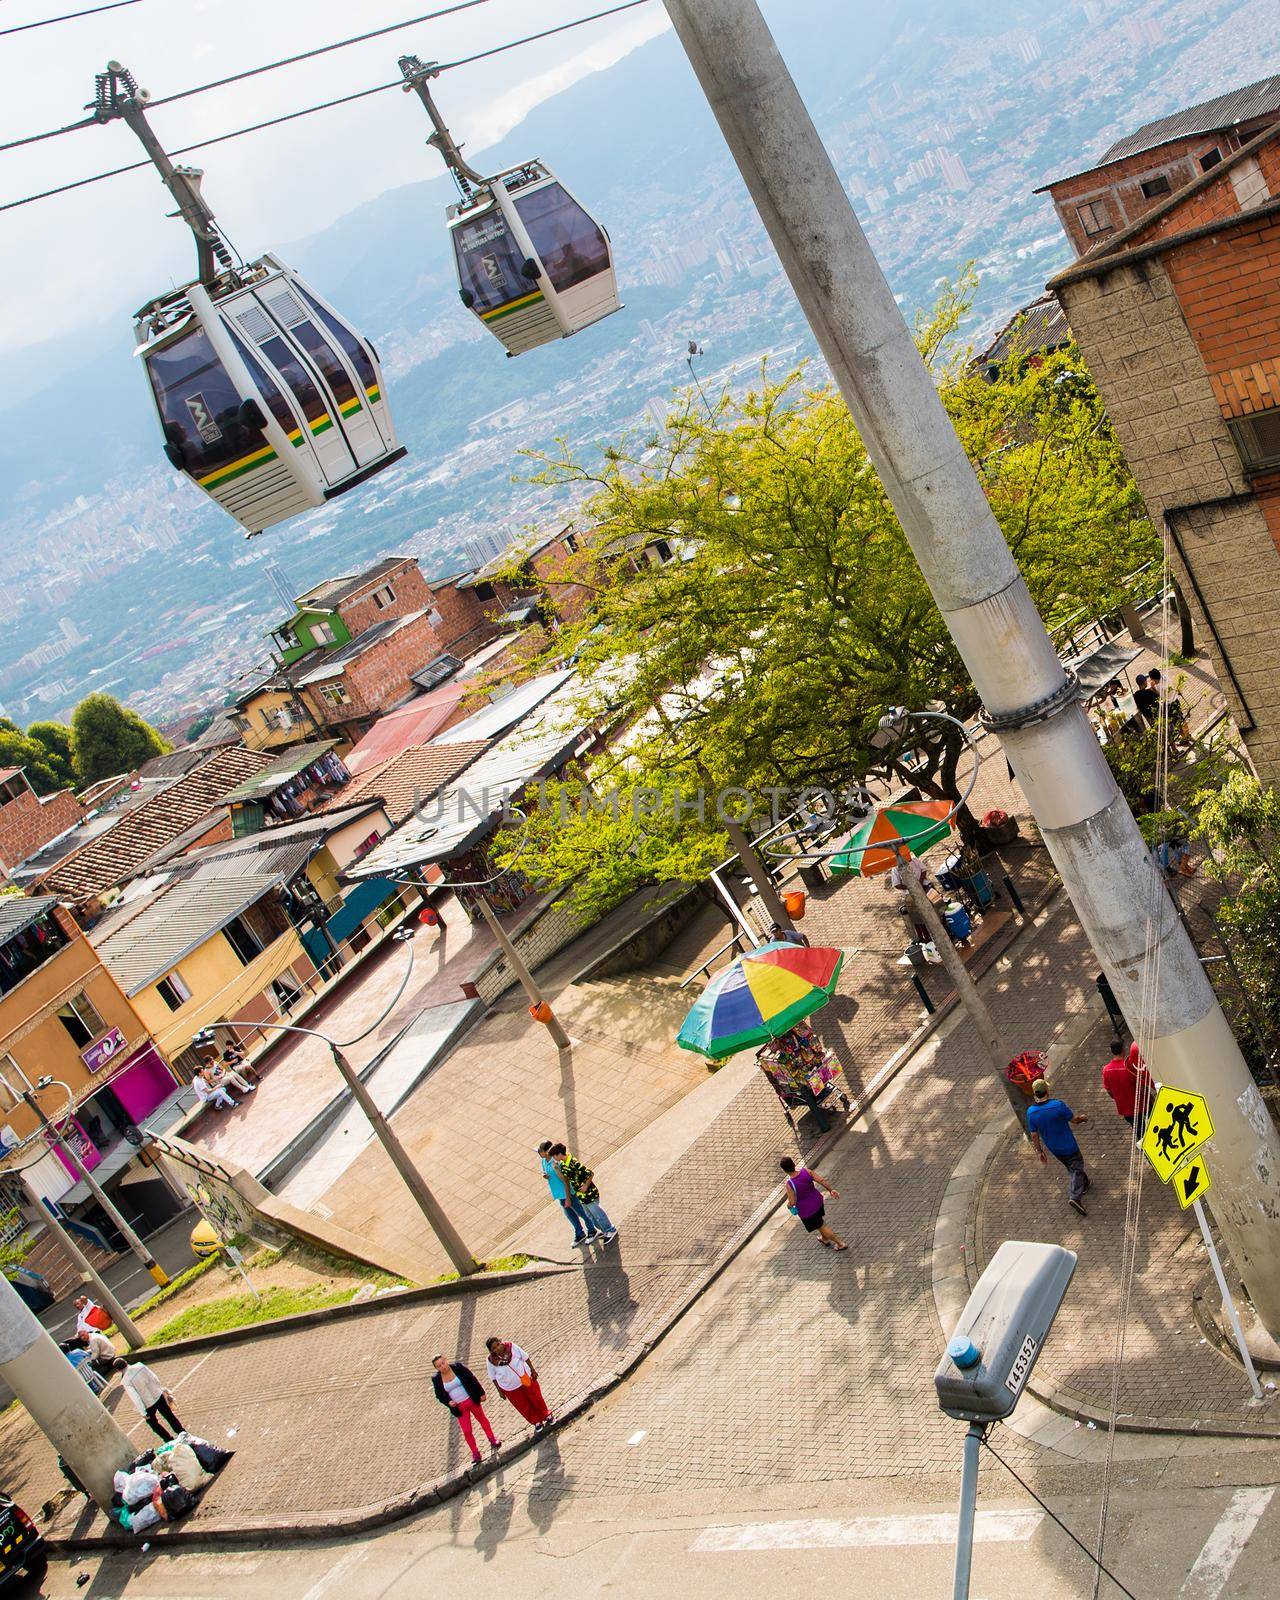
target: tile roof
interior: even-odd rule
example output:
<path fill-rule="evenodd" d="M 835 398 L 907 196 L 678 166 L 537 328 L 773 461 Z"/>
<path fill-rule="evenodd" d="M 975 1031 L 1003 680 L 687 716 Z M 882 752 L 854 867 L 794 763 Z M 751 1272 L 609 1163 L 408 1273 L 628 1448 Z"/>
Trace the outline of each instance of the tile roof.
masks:
<path fill-rule="evenodd" d="M 126 994 L 132 997 L 164 974 L 282 881 L 276 871 L 235 875 L 195 875 L 168 882 L 151 895 L 131 902 L 96 926 L 90 933 L 90 942 Z"/>
<path fill-rule="evenodd" d="M 62 897 L 75 898 L 100 893 L 129 879 L 148 858 L 207 815 L 222 809 L 229 791 L 271 763 L 267 755 L 233 746 L 214 752 L 200 767 L 171 783 L 127 813 L 114 827 L 61 861 L 44 881 L 49 889 Z"/>
<path fill-rule="evenodd" d="M 1253 83 L 1147 123 L 1131 134 L 1117 141 L 1103 153 L 1099 164 L 1105 164 L 1158 146 L 1176 139 L 1231 128 L 1237 123 L 1280 111 L 1280 74 Z"/>
<path fill-rule="evenodd" d="M 488 748 L 488 740 L 476 740 L 446 745 L 422 745 L 405 749 L 387 761 L 367 771 L 328 804 L 332 807 L 349 806 L 353 801 L 381 799 L 392 823 L 398 825 L 410 818 L 417 802 L 430 798 Z"/>

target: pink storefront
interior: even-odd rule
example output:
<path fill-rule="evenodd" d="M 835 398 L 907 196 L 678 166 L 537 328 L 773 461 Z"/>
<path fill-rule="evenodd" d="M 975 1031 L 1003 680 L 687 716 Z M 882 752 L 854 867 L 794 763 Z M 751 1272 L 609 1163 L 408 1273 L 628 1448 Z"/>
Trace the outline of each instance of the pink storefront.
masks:
<path fill-rule="evenodd" d="M 106 1083 L 79 1107 L 76 1114 L 61 1125 L 61 1131 L 71 1139 L 84 1169 L 91 1171 L 102 1159 L 105 1150 L 121 1136 L 121 1123 L 138 1124 L 179 1087 L 160 1053 L 150 1040 L 134 1051 L 121 1069 L 114 1066 L 115 1042 L 109 1034 L 83 1053 L 91 1070 L 100 1063 Z M 61 1149 L 55 1152 L 72 1176 L 80 1176 Z"/>

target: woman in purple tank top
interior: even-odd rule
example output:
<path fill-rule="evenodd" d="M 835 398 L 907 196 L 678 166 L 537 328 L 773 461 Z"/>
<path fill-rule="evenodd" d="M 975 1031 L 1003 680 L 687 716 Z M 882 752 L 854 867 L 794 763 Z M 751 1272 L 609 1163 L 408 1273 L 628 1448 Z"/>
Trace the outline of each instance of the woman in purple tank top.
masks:
<path fill-rule="evenodd" d="M 817 1234 L 824 1245 L 838 1251 L 844 1251 L 848 1247 L 825 1222 L 825 1204 L 820 1189 L 835 1199 L 839 1198 L 838 1192 L 818 1173 L 797 1165 L 789 1156 L 780 1161 L 790 1199 L 789 1208 L 800 1220 L 806 1231 Z"/>

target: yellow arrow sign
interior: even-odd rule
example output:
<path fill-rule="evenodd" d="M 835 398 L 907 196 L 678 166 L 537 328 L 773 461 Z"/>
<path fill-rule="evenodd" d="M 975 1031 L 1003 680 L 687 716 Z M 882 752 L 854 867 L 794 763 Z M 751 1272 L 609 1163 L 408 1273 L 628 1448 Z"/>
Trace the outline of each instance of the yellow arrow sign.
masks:
<path fill-rule="evenodd" d="M 1206 1163 L 1202 1158 L 1193 1157 L 1176 1171 L 1173 1181 L 1173 1186 L 1180 1206 L 1183 1210 L 1190 1208 L 1195 1201 L 1203 1196 L 1212 1186 L 1210 1174 Z"/>
<path fill-rule="evenodd" d="M 1201 1095 L 1166 1085 L 1161 1086 L 1155 1099 L 1142 1141 L 1142 1150 L 1162 1183 L 1170 1182 L 1176 1170 L 1213 1135 L 1214 1129 L 1207 1102 Z"/>

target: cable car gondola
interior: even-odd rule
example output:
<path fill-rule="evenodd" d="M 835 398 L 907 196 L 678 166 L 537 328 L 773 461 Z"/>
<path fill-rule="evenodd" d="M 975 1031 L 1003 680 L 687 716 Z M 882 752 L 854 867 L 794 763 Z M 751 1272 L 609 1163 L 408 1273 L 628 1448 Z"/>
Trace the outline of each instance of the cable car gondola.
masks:
<path fill-rule="evenodd" d="M 235 261 L 200 192 L 200 172 L 173 166 L 145 122 L 146 95 L 116 62 L 97 78 L 96 113 L 101 121 L 121 116 L 140 138 L 196 238 L 199 279 L 155 299 L 135 314 L 137 349 L 151 385 L 169 461 L 240 522 L 250 536 L 344 493 L 403 457 L 384 396 L 380 365 L 372 345 L 280 259 L 270 254 L 248 263 Z"/>
<path fill-rule="evenodd" d="M 513 356 L 577 332 L 621 308 L 609 235 L 544 162 L 535 159 L 485 178 L 466 163 L 434 104 L 428 84 L 439 68 L 407 55 L 399 61 L 406 88 L 418 94 L 436 130 L 427 141 L 439 151 L 459 188 L 461 199 L 447 208 L 446 215 L 462 301 Z"/>

